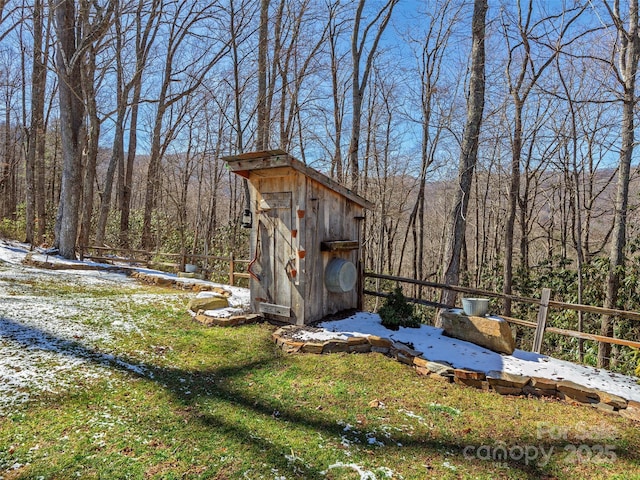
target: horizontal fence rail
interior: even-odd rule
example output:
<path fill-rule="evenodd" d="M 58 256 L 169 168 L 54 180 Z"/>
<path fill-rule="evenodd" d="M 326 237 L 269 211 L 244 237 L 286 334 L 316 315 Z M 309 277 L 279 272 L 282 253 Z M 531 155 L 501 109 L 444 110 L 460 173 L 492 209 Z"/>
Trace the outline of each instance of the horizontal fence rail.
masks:
<path fill-rule="evenodd" d="M 640 319 L 640 312 L 627 311 L 594 306 L 548 300 L 548 304 L 539 299 L 495 292 L 479 289 L 419 280 L 396 276 L 365 272 L 365 277 L 416 285 L 432 288 L 495 298 L 508 299 L 517 302 L 532 304 L 560 310 L 572 310 L 572 311 L 614 316 L 639 321 Z M 544 333 L 552 333 L 575 338 L 625 346 L 633 348 L 640 348 L 640 342 L 565 329 L 546 326 L 546 311 L 543 321 L 534 322 L 501 315 L 509 323 L 536 329 L 536 334 L 541 340 Z M 451 308 L 443 303 L 407 297 L 407 301 L 418 304 L 439 308 Z M 363 294 L 381 297 L 386 297 L 390 294 L 365 289 Z M 534 345 L 534 350 L 539 352 L 540 348 Z"/>
<path fill-rule="evenodd" d="M 200 262 L 206 264 L 202 269 L 206 276 L 211 273 L 214 262 L 225 262 L 229 264 L 228 279 L 230 285 L 235 285 L 238 278 L 251 278 L 248 273 L 234 271 L 237 264 L 248 264 L 250 260 L 236 259 L 233 253 L 227 256 L 179 253 L 151 252 L 146 250 L 99 246 L 79 246 L 80 259 L 90 259 L 94 261 L 127 263 L 131 265 L 138 264 L 148 267 L 160 265 L 160 266 L 174 269 L 178 271 L 183 271 L 186 264 L 194 262 Z M 173 259 L 174 261 L 163 262 L 152 260 L 155 259 Z M 109 256 L 110 252 L 118 256 Z"/>

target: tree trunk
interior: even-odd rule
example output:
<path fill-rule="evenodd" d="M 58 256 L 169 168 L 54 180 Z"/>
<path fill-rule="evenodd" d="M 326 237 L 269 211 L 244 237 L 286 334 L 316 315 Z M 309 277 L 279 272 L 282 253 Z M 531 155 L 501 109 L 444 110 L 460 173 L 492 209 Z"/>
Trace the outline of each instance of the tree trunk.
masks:
<path fill-rule="evenodd" d="M 45 221 L 44 215 L 44 211 L 41 212 L 38 204 L 37 157 L 39 146 L 44 143 L 44 105 L 46 82 L 46 69 L 43 59 L 43 21 L 44 9 L 42 0 L 35 0 L 33 7 L 33 61 L 31 81 L 32 85 L 31 92 L 31 123 L 29 129 L 28 146 L 25 164 L 26 168 L 25 176 L 26 182 L 26 203 L 25 207 L 26 227 L 26 243 L 37 244 L 42 243 L 42 235 L 38 226 Z"/>
<path fill-rule="evenodd" d="M 635 84 L 638 62 L 640 55 L 640 40 L 638 36 L 638 0 L 630 0 L 629 5 L 629 30 L 625 31 L 620 22 L 619 12 L 614 12 L 614 20 L 618 20 L 617 25 L 622 44 L 620 50 L 619 64 L 620 76 L 623 82 L 623 107 L 621 123 L 621 143 L 619 159 L 617 191 L 615 206 L 614 225 L 610 249 L 609 266 L 605 304 L 605 308 L 617 308 L 618 292 L 625 262 L 624 251 L 626 239 L 626 226 L 629 194 L 630 166 L 634 148 L 634 112 L 636 104 Z M 600 342 L 598 353 L 598 366 L 602 368 L 608 368 L 611 362 L 611 344 Z M 614 318 L 605 315 L 602 319 L 601 328 L 601 336 L 614 336 Z"/>
<path fill-rule="evenodd" d="M 56 234 L 55 245 L 64 258 L 74 259 L 78 230 L 79 206 L 82 188 L 81 180 L 82 162 L 82 127 L 84 111 L 80 70 L 80 62 L 75 59 L 76 51 L 76 37 L 75 4 L 74 0 L 60 0 L 55 7 L 57 41 L 56 64 L 59 80 L 60 126 L 63 168 L 62 166 L 61 194 L 55 228 Z"/>
<path fill-rule="evenodd" d="M 477 157 L 479 140 L 484 106 L 485 82 L 485 25 L 488 6 L 487 0 L 475 0 L 472 23 L 471 73 L 469 83 L 469 93 L 467 103 L 467 118 L 461 146 L 459 169 L 459 187 L 456 192 L 454 203 L 449 218 L 443 263 L 443 283 L 455 285 L 459 283 L 461 256 L 465 241 L 466 219 L 468 205 Z M 444 290 L 440 302 L 453 307 L 457 293 L 448 290 Z"/>

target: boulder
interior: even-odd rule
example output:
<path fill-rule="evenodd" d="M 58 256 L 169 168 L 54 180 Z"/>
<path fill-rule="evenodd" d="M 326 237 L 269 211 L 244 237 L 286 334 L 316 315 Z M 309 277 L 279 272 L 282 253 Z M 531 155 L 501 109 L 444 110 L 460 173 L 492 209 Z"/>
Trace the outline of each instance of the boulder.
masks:
<path fill-rule="evenodd" d="M 190 311 L 197 312 L 203 310 L 205 311 L 210 310 L 214 310 L 222 308 L 225 308 L 229 306 L 227 298 L 220 296 L 208 296 L 201 298 L 194 298 L 190 300 L 188 307 Z"/>
<path fill-rule="evenodd" d="M 510 328 L 507 322 L 503 319 L 499 317 L 488 317 L 468 316 L 457 310 L 449 310 L 441 312 L 441 317 L 445 335 L 476 344 L 500 353 L 512 354 L 515 349 L 515 342 Z"/>

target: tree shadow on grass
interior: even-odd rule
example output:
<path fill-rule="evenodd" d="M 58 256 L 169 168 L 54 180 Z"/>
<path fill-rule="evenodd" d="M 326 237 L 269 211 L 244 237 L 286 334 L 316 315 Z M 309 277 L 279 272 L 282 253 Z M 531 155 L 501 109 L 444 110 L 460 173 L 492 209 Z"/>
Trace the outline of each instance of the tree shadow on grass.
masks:
<path fill-rule="evenodd" d="M 200 406 L 201 399 L 215 399 L 269 420 L 276 418 L 289 426 L 297 426 L 340 444 L 344 436 L 344 426 L 337 423 L 328 413 L 308 406 L 298 405 L 285 405 L 275 399 L 253 394 L 234 386 L 234 380 L 243 378 L 253 373 L 275 366 L 279 359 L 275 356 L 212 369 L 193 371 L 140 363 L 130 358 L 102 352 L 31 326 L 5 318 L 0 318 L 0 337 L 30 349 L 50 352 L 129 374 L 159 384 L 171 394 L 177 402 L 184 405 L 188 420 L 236 441 L 250 450 L 258 458 L 262 458 L 274 468 L 286 471 L 287 475 L 305 479 L 326 478 L 322 468 L 298 461 L 291 461 L 291 447 L 284 441 L 274 438 L 264 438 L 247 426 L 230 420 L 224 415 L 209 411 Z M 471 443 L 440 438 L 419 438 L 390 434 L 385 437 L 386 446 L 367 446 L 363 436 L 361 447 L 369 449 L 374 454 L 388 448 L 398 448 L 437 453 L 452 452 L 460 459 L 471 462 L 483 462 L 490 469 L 493 462 L 500 461 L 512 470 L 517 470 L 520 478 L 548 478 L 549 473 L 540 454 L 546 452 L 563 452 L 568 440 L 561 438 L 542 439 L 520 450 L 498 450 L 494 439 L 487 438 L 484 442 Z M 637 452 L 616 449 L 615 455 L 637 462 L 639 457 Z M 514 437 L 511 445 L 521 444 Z"/>

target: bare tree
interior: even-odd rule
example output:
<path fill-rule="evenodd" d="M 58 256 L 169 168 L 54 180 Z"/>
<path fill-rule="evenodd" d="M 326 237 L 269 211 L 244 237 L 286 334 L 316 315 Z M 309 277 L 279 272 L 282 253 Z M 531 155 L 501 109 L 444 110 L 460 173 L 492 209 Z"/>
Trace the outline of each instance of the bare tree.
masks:
<path fill-rule="evenodd" d="M 625 264 L 624 249 L 626 241 L 627 218 L 629 197 L 630 167 L 635 145 L 635 109 L 637 104 L 636 93 L 636 77 L 640 52 L 638 0 L 629 0 L 627 26 L 621 15 L 620 2 L 615 0 L 613 6 L 608 2 L 604 2 L 618 34 L 619 43 L 616 47 L 618 55 L 618 63 L 615 73 L 618 81 L 622 88 L 622 106 L 617 188 L 613 232 L 610 248 L 609 265 L 605 303 L 605 308 L 616 308 L 617 304 L 622 270 Z M 611 344 L 600 342 L 598 353 L 598 366 L 604 368 L 610 366 Z M 614 336 L 614 319 L 606 314 L 602 319 L 601 332 L 602 336 Z"/>
<path fill-rule="evenodd" d="M 136 155 L 139 111 L 143 84 L 143 72 L 147 65 L 150 53 L 158 33 L 160 16 L 162 10 L 163 0 L 151 0 L 149 4 L 146 0 L 139 0 L 135 14 L 135 68 L 134 73 L 123 94 L 128 90 L 132 92 L 130 102 L 131 108 L 130 112 L 128 144 L 126 158 L 118 162 L 118 207 L 120 214 L 120 245 L 129 247 L 129 236 L 132 190 L 133 186 L 133 173 Z"/>
<path fill-rule="evenodd" d="M 461 146 L 459 169 L 458 177 L 459 187 L 456 191 L 453 208 L 449 216 L 443 266 L 443 283 L 456 285 L 459 279 L 461 254 L 465 240 L 466 218 L 473 177 L 477 158 L 479 141 L 484 107 L 485 85 L 485 35 L 486 15 L 488 8 L 488 0 L 475 0 L 472 21 L 472 40 L 471 61 L 469 85 L 469 94 L 467 98 L 467 118 Z M 456 293 L 448 290 L 443 290 L 441 302 L 447 305 L 454 305 Z"/>
<path fill-rule="evenodd" d="M 399 0 L 388 0 L 366 25 L 362 25 L 364 8 L 367 0 L 359 0 L 356 10 L 355 15 L 351 40 L 352 78 L 352 122 L 349 151 L 350 185 L 355 192 L 358 188 L 359 172 L 359 148 L 363 99 L 371 71 L 373 61 L 375 57 L 380 40 L 390 20 L 394 8 Z M 369 45 L 371 29 L 375 29 L 377 24 L 377 29 L 373 35 L 373 39 Z"/>
<path fill-rule="evenodd" d="M 172 11 L 166 10 L 168 17 L 167 48 L 157 100 L 157 106 L 153 122 L 149 165 L 147 175 L 143 224 L 141 244 L 144 249 L 149 249 L 153 246 L 152 231 L 152 214 L 156 205 L 160 182 L 161 160 L 168 146 L 174 137 L 177 124 L 185 115 L 178 107 L 178 114 L 171 119 L 169 127 L 165 123 L 167 119 L 166 115 L 177 104 L 195 92 L 200 86 L 212 67 L 220 61 L 228 51 L 230 43 L 229 39 L 223 40 L 209 36 L 208 41 L 217 44 L 218 49 L 211 49 L 208 44 L 198 51 L 186 52 L 185 47 L 195 47 L 189 44 L 190 40 L 199 35 L 198 28 L 204 28 L 203 22 L 219 20 L 216 4 L 212 5 L 203 5 L 185 0 L 181 0 L 173 5 Z M 175 88 L 180 79 L 180 89 Z"/>
<path fill-rule="evenodd" d="M 26 242 L 40 244 L 43 238 L 46 221 L 44 195 L 44 150 L 45 142 L 44 119 L 46 80 L 46 68 L 48 56 L 48 43 L 46 33 L 49 29 L 45 22 L 46 18 L 43 0 L 35 0 L 32 9 L 33 44 L 30 105 L 31 115 L 30 124 L 26 132 L 27 144 L 25 167 L 26 195 L 25 209 L 26 231 Z"/>
<path fill-rule="evenodd" d="M 435 161 L 438 147 L 443 131 L 448 125 L 450 116 L 449 112 L 438 112 L 438 93 L 442 88 L 450 95 L 451 91 L 442 85 L 441 72 L 448 44 L 463 4 L 456 7 L 449 1 L 436 2 L 431 10 L 428 27 L 424 37 L 413 41 L 419 46 L 418 69 L 420 77 L 420 117 L 410 119 L 421 124 L 420 171 L 418 179 L 418 191 L 408 221 L 400 256 L 399 269 L 401 268 L 410 232 L 412 237 L 413 247 L 412 274 L 414 278 L 424 280 L 425 246 L 425 209 L 427 174 Z"/>
<path fill-rule="evenodd" d="M 63 163 L 61 193 L 55 229 L 56 237 L 55 244 L 64 258 L 75 258 L 75 254 L 78 231 L 80 201 L 82 190 L 81 180 L 83 135 L 82 130 L 85 110 L 83 102 L 83 95 L 81 75 L 81 63 L 88 48 L 105 33 L 111 21 L 117 0 L 110 0 L 105 8 L 99 8 L 93 11 L 91 24 L 84 32 L 80 27 L 76 13 L 76 6 L 74 0 L 61 0 L 55 4 L 55 28 L 57 40 L 56 59 L 56 68 L 59 81 L 60 123 Z M 82 8 L 90 8 L 90 4 L 84 2 Z"/>
<path fill-rule="evenodd" d="M 587 5 L 576 7 L 573 11 L 563 12 L 557 15 L 551 15 L 538 19 L 534 18 L 533 0 L 527 0 L 524 10 L 520 0 L 517 3 L 517 17 L 513 19 L 503 18 L 503 27 L 509 55 L 506 68 L 506 77 L 510 94 L 513 102 L 513 116 L 512 149 L 508 208 L 504 242 L 505 254 L 503 277 L 503 293 L 511 295 L 513 280 L 513 255 L 514 233 L 520 192 L 521 160 L 523 149 L 523 110 L 529 96 L 542 74 L 552 63 L 563 47 L 562 42 L 565 34 L 585 9 Z M 534 47 L 540 43 L 536 41 L 544 36 L 543 32 L 559 19 L 562 21 L 560 27 L 548 28 L 551 32 L 558 32 L 558 39 L 548 39 L 543 45 L 549 52 L 541 58 L 536 58 Z M 503 310 L 506 315 L 511 315 L 511 300 L 506 297 L 503 301 Z M 515 28 L 515 33 L 509 31 L 513 24 Z"/>

